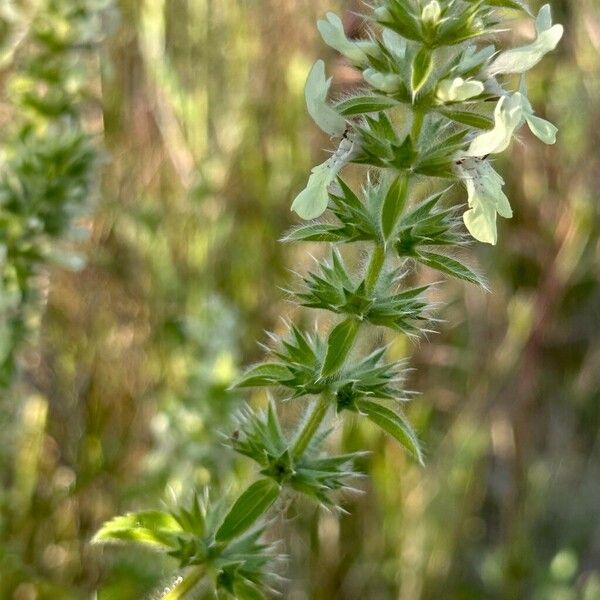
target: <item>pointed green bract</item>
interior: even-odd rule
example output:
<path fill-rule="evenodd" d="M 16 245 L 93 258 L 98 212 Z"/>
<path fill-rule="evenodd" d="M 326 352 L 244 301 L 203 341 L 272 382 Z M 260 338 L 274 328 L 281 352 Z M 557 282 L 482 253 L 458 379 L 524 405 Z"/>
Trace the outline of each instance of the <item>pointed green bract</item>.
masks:
<path fill-rule="evenodd" d="M 220 542 L 228 541 L 239 536 L 255 524 L 258 518 L 262 516 L 271 506 L 279 496 L 279 486 L 273 481 L 269 479 L 263 479 L 257 481 L 248 488 L 238 499 L 227 514 L 222 524 L 216 533 L 215 539 Z"/>
<path fill-rule="evenodd" d="M 327 377 L 339 371 L 346 359 L 354 344 L 358 330 L 359 324 L 356 319 L 350 318 L 338 324 L 332 331 L 329 336 L 325 361 L 321 373 L 321 377 Z"/>
<path fill-rule="evenodd" d="M 411 70 L 411 85 L 413 100 L 428 80 L 433 68 L 433 57 L 431 51 L 426 47 L 422 47 L 417 53 L 412 61 Z"/>
<path fill-rule="evenodd" d="M 390 185 L 385 197 L 382 209 L 381 224 L 384 237 L 388 240 L 392 234 L 405 207 L 408 197 L 408 181 L 406 177 L 402 176 L 395 178 Z"/>
<path fill-rule="evenodd" d="M 375 402 L 364 400 L 359 400 L 357 404 L 358 409 L 366 414 L 368 418 L 397 440 L 400 444 L 406 448 L 409 452 L 419 463 L 423 464 L 423 454 L 417 437 L 412 427 L 403 415 Z"/>
<path fill-rule="evenodd" d="M 395 100 L 385 96 L 372 95 L 368 96 L 357 96 L 349 98 L 340 102 L 336 106 L 336 110 L 341 114 L 345 116 L 349 116 L 382 111 L 389 109 L 400 104 Z"/>

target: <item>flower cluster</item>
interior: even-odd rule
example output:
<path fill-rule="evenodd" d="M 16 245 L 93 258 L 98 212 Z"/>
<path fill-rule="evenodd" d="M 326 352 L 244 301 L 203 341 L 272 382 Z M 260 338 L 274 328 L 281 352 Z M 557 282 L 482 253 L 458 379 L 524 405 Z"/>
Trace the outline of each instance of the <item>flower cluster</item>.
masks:
<path fill-rule="evenodd" d="M 340 18 L 331 12 L 317 26 L 325 42 L 345 57 L 363 76 L 364 86 L 349 97 L 330 99 L 332 80 L 327 77 L 323 61 L 317 61 L 308 75 L 305 91 L 307 110 L 319 127 L 339 142 L 327 160 L 313 169 L 306 186 L 293 201 L 292 208 L 305 222 L 285 235 L 286 242 L 317 242 L 333 245 L 316 267 L 303 276 L 289 293 L 298 305 L 328 313 L 333 322 L 329 331 L 306 332 L 292 323 L 286 336 L 270 335 L 267 360 L 248 369 L 235 384 L 240 388 L 261 387 L 270 389 L 272 395 L 295 402 L 310 401 L 298 427 L 285 430 L 273 401 L 265 411 L 243 410 L 232 435 L 225 436 L 228 445 L 257 464 L 260 476 L 226 511 L 207 537 L 204 527 L 195 540 L 197 570 L 187 571 L 173 598 L 195 593 L 201 574 L 218 568 L 228 582 L 234 575 L 213 559 L 233 540 L 261 534 L 264 516 L 282 493 L 305 496 L 327 507 L 340 509 L 340 495 L 351 489 L 351 479 L 361 475 L 356 469 L 358 455 L 330 455 L 323 445 L 333 425 L 348 413 L 371 422 L 403 446 L 416 461 L 424 461 L 417 435 L 402 410 L 411 393 L 404 389 L 405 364 L 386 360 L 387 348 L 383 345 L 361 358 L 358 340 L 371 328 L 384 328 L 412 338 L 428 333 L 435 321 L 427 299 L 428 287 L 407 287 L 405 275 L 418 265 L 476 285 L 484 285 L 479 275 L 455 253 L 472 238 L 495 245 L 497 239 L 496 216 L 510 217 L 513 212 L 489 157 L 504 151 L 524 123 L 545 143 L 555 143 L 556 127 L 535 115 L 526 93 L 524 74 L 556 47 L 564 31 L 552 22 L 549 6 L 544 6 L 535 20 L 535 41 L 517 48 L 499 51 L 487 42 L 505 31 L 505 22 L 518 11 L 532 15 L 524 0 L 384 0 L 366 18 L 370 32 L 361 40 L 347 38 Z M 243 599 L 265 597 L 267 574 L 244 578 L 245 561 L 240 559 L 237 583 L 224 588 L 218 574 L 211 579 L 219 593 Z M 114 522 L 106 525 L 97 536 L 97 541 L 145 541 L 163 530 L 158 525 L 149 533 L 146 521 L 132 517 L 115 533 Z M 349 164 L 366 166 L 366 179 L 359 194 L 339 175 Z M 447 191 L 457 183 L 466 186 L 468 207 L 460 219 L 462 207 L 448 206 Z M 364 265 L 351 267 L 347 244 L 360 244 L 368 259 Z M 261 547 L 255 563 L 268 571 Z M 179 554 L 182 569 L 192 563 Z M 423 198 L 424 188 L 440 190 Z"/>
<path fill-rule="evenodd" d="M 476 240 L 493 244 L 497 243 L 496 214 L 508 218 L 513 215 L 508 200 L 502 191 L 503 181 L 486 158 L 505 150 L 525 122 L 534 135 L 547 144 L 555 143 L 557 130 L 554 125 L 535 115 L 527 96 L 524 75 L 558 45 L 563 33 L 563 26 L 552 23 L 550 5 L 543 6 L 535 21 L 536 38 L 532 43 L 498 53 L 492 44 L 479 49 L 476 42 L 502 30 L 496 15 L 496 6 L 528 10 L 524 4 L 513 2 L 441 2 L 430 0 L 419 13 L 409 3 L 391 2 L 377 9 L 372 20 L 385 27 L 379 41 L 375 36 L 363 41 L 348 40 L 338 15 L 331 13 L 317 24 L 324 41 L 362 71 L 363 79 L 371 88 L 368 94 L 334 103 L 327 102 L 331 81 L 326 77 L 324 63 L 317 60 L 309 75 L 305 92 L 309 113 L 320 128 L 331 135 L 345 134 L 339 147 L 325 163 L 314 168 L 306 188 L 295 199 L 292 208 L 304 219 L 318 218 L 327 208 L 330 189 L 341 169 L 352 161 L 375 166 L 397 166 L 418 174 L 463 181 L 467 190 L 469 210 L 464 215 L 465 226 Z M 381 135 L 369 122 L 369 115 L 390 111 L 403 103 L 410 105 L 416 115 L 427 114 L 430 129 L 421 131 L 421 141 L 434 141 L 444 148 L 428 161 L 426 148 L 417 146 L 419 139 L 394 131 Z M 521 75 L 519 91 L 511 91 L 503 76 Z M 442 46 L 451 46 L 453 51 L 443 58 L 435 56 Z M 496 102 L 493 118 L 488 115 L 486 107 L 492 101 Z M 462 130 L 452 124 L 464 125 Z"/>

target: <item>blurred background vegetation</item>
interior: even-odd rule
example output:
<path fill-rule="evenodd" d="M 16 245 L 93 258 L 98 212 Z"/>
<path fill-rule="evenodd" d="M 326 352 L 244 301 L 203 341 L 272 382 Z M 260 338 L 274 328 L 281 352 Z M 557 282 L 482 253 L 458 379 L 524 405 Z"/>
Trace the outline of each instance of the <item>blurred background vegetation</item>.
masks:
<path fill-rule="evenodd" d="M 102 153 L 91 207 L 78 223 L 88 234 L 74 246 L 88 261 L 77 270 L 46 262 L 35 271 L 34 334 L 23 334 L 14 375 L 3 384 L 0 417 L 0 598 L 20 600 L 67 599 L 133 600 L 145 597 L 167 582 L 173 566 L 149 554 L 91 548 L 87 542 L 102 521 L 126 510 L 154 507 L 209 483 L 223 490 L 238 490 L 251 475 L 218 441 L 243 399 L 225 390 L 242 365 L 260 358 L 264 329 L 281 330 L 280 316 L 292 311 L 279 287 L 290 285 L 287 269 L 302 270 L 310 260 L 307 246 L 288 247 L 276 241 L 293 222 L 289 202 L 328 143 L 306 117 L 302 92 L 306 74 L 316 55 L 329 59 L 338 93 L 357 83 L 355 75 L 318 40 L 314 21 L 328 9 L 339 11 L 351 33 L 360 34 L 359 3 L 334 0 L 117 0 L 113 1 L 34 0 L 3 2 L 0 12 L 0 143 L 6 156 L 14 155 L 18 139 L 10 131 L 23 108 L 22 91 L 48 12 L 84 4 L 94 10 L 90 24 L 104 36 L 74 40 L 63 63 L 78 75 L 53 82 L 69 91 L 77 80 L 77 118 Z M 291 558 L 284 597 L 293 600 L 530 598 L 537 600 L 600 599 L 600 115 L 600 4 L 595 0 L 553 0 L 554 19 L 566 26 L 567 38 L 535 71 L 528 84 L 537 113 L 559 124 L 561 137 L 554 148 L 535 143 L 514 146 L 501 167 L 517 217 L 503 224 L 497 248 L 472 247 L 480 266 L 489 276 L 491 295 L 453 283 L 443 284 L 442 332 L 420 346 L 396 338 L 392 352 L 413 356 L 410 388 L 420 392 L 409 410 L 428 451 L 427 467 L 419 468 L 393 443 L 367 425 L 347 424 L 337 437 L 346 450 L 374 448 L 364 465 L 370 475 L 363 495 L 345 500 L 350 514 L 340 519 L 309 506 L 290 508 L 274 527 Z M 0 323 L 5 337 L 8 292 L 3 290 Z M 68 33 L 78 10 L 67 13 L 60 26 Z M 43 118 L 50 122 L 58 116 L 44 109 Z M 265 402 L 259 393 L 249 401 Z"/>

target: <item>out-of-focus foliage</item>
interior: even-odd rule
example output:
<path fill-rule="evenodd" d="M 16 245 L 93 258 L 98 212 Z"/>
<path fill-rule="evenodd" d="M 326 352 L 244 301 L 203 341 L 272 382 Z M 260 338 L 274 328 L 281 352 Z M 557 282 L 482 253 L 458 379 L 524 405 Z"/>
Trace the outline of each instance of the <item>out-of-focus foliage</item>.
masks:
<path fill-rule="evenodd" d="M 85 598 L 138 599 L 156 588 L 173 564 L 142 553 L 102 554 L 87 543 L 101 522 L 117 513 L 142 509 L 171 489 L 198 488 L 216 476 L 227 488 L 231 451 L 214 445 L 218 429 L 230 434 L 228 416 L 237 399 L 224 394 L 240 363 L 255 360 L 260 351 L 252 345 L 264 327 L 282 331 L 275 317 L 285 308 L 276 285 L 284 285 L 283 266 L 310 260 L 305 248 L 289 249 L 273 242 L 289 227 L 289 202 L 312 163 L 308 150 L 327 146 L 304 114 L 302 85 L 317 49 L 314 21 L 328 10 L 342 9 L 347 32 L 358 33 L 361 22 L 350 13 L 363 5 L 319 0 L 246 2 L 231 0 L 121 1 L 121 25 L 108 42 L 109 55 L 95 54 L 87 74 L 86 129 L 103 135 L 111 161 L 107 166 L 89 240 L 77 250 L 88 257 L 88 266 L 77 274 L 54 268 L 42 274 L 43 298 L 47 298 L 39 345 L 22 356 L 28 391 L 4 393 L 2 478 L 11 509 L 3 499 L 0 568 L 0 598 Z M 500 226 L 501 248 L 476 250 L 494 294 L 444 289 L 444 298 L 456 299 L 428 344 L 418 345 L 408 386 L 423 392 L 409 413 L 426 445 L 427 469 L 417 468 L 370 423 L 357 423 L 334 433 L 348 453 L 371 446 L 373 455 L 360 459 L 372 478 L 366 495 L 346 500 L 351 516 L 334 518 L 303 506 L 275 535 L 287 532 L 285 551 L 294 557 L 285 598 L 580 598 L 592 600 L 600 596 L 599 442 L 600 408 L 598 161 L 600 104 L 600 10 L 594 0 L 553 0 L 554 17 L 569 32 L 561 45 L 528 80 L 529 95 L 538 113 L 560 125 L 559 143 L 549 151 L 535 142 L 516 149 L 502 169 L 516 217 Z M 2 138 L 14 123 L 6 81 L 20 74 L 18 64 L 2 63 L 0 77 Z M 334 73 L 334 94 L 342 93 L 355 83 L 340 58 Z M 399 341 L 390 349 L 399 360 L 408 354 L 410 342 Z M 95 117 L 97 99 L 104 105 L 102 119 Z M 0 33 L 11 31 L 4 12 Z M 232 465 L 242 479 L 245 468 Z"/>
<path fill-rule="evenodd" d="M 39 287 L 35 280 L 40 265 L 52 261 L 78 268 L 82 259 L 62 247 L 63 238 L 72 239 L 85 234 L 85 229 L 75 227 L 74 221 L 89 205 L 94 192 L 94 169 L 98 160 L 91 136 L 80 125 L 83 98 L 86 93 L 86 70 L 93 65 L 89 52 L 102 41 L 110 7 L 107 3 L 65 2 L 41 2 L 36 5 L 6 4 L 1 12 L 5 29 L 0 50 L 0 65 L 4 78 L 5 114 L 3 119 L 2 154 L 0 189 L 0 288 L 2 292 L 0 319 L 1 342 L 0 353 L 0 377 L 4 386 L 10 382 L 19 345 L 29 330 L 38 322 Z"/>

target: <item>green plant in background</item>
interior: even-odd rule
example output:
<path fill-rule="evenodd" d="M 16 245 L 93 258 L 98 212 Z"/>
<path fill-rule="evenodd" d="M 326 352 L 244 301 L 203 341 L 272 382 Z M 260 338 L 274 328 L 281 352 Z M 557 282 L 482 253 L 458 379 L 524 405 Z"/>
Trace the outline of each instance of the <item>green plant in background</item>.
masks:
<path fill-rule="evenodd" d="M 25 6 L 7 3 L 2 12 L 6 26 L 4 43 L 0 51 L 0 69 L 11 73 L 5 85 L 10 102 L 11 118 L 3 133 L 2 168 L 0 179 L 0 288 L 2 295 L 0 310 L 0 381 L 5 387 L 11 380 L 17 353 L 23 340 L 39 323 L 39 279 L 42 274 L 40 267 L 54 262 L 75 269 L 82 266 L 82 257 L 68 247 L 68 241 L 80 240 L 87 232 L 74 221 L 84 214 L 95 194 L 94 186 L 99 155 L 92 136 L 84 126 L 85 112 L 84 103 L 89 84 L 87 71 L 91 66 L 90 52 L 104 39 L 108 15 L 112 12 L 111 1 L 93 2 L 64 0 L 36 3 Z M 86 47 L 88 55 L 81 52 Z"/>
<path fill-rule="evenodd" d="M 0 536 L 2 540 L 0 586 L 6 594 L 15 580 L 22 579 L 27 570 L 25 552 L 15 552 L 12 540 L 24 531 L 28 512 L 33 504 L 48 415 L 48 401 L 34 383 L 29 361 L 21 359 L 26 347 L 39 351 L 36 339 L 45 310 L 51 266 L 56 265 L 75 270 L 82 268 L 84 260 L 74 246 L 89 234 L 82 220 L 96 195 L 100 154 L 93 130 L 98 130 L 99 112 L 91 108 L 90 85 L 101 43 L 112 26 L 115 15 L 111 0 L 45 0 L 31 3 L 4 2 L 1 8 L 0 76 L 2 80 L 2 126 L 0 160 L 0 384 L 3 400 L 0 410 L 4 426 L 0 463 L 4 485 L 0 497 Z"/>
<path fill-rule="evenodd" d="M 324 311 L 333 318 L 329 331 L 306 332 L 292 323 L 286 336 L 272 336 L 269 360 L 250 368 L 237 382 L 237 387 L 266 387 L 293 403 L 314 397 L 294 432 L 282 427 L 274 400 L 264 412 L 247 409 L 238 418 L 237 428 L 227 441 L 234 450 L 257 463 L 261 476 L 228 507 L 221 501 L 212 507 L 208 499 L 193 501 L 191 509 L 132 513 L 108 522 L 93 539 L 97 542 L 132 542 L 160 550 L 177 560 L 182 572 L 162 597 L 171 599 L 202 594 L 208 586 L 226 597 L 261 598 L 277 582 L 270 563 L 276 551 L 263 540 L 265 515 L 282 495 L 304 495 L 329 508 L 341 509 L 341 496 L 359 474 L 355 463 L 362 453 L 331 455 L 326 441 L 339 419 L 349 413 L 370 420 L 399 442 L 420 463 L 424 457 L 416 435 L 401 408 L 410 395 L 403 387 L 404 364 L 386 361 L 386 348 L 380 344 L 361 355 L 369 329 L 383 327 L 416 338 L 430 332 L 434 320 L 427 296 L 431 286 L 411 287 L 405 284 L 416 265 L 481 286 L 483 280 L 460 256 L 469 239 L 461 227 L 460 207 L 449 205 L 450 187 L 465 186 L 468 206 L 461 217 L 472 238 L 495 245 L 497 238 L 497 216 L 510 217 L 513 212 L 503 190 L 503 181 L 492 165 L 493 156 L 505 151 L 524 123 L 545 143 L 555 143 L 556 127 L 534 114 L 525 86 L 525 73 L 558 45 L 563 27 L 552 23 L 549 5 L 542 7 L 535 20 L 536 38 L 531 44 L 498 52 L 485 42 L 505 29 L 506 10 L 531 11 L 521 0 L 433 0 L 426 2 L 391 0 L 379 4 L 367 18 L 371 25 L 370 36 L 358 41 L 346 38 L 340 19 L 330 12 L 318 25 L 322 38 L 361 71 L 366 87 L 357 93 L 333 103 L 328 101 L 330 83 L 320 60 L 310 72 L 306 87 L 307 109 L 320 128 L 340 141 L 330 158 L 312 170 L 307 186 L 295 199 L 292 208 L 311 223 L 296 227 L 285 240 L 332 243 L 331 256 L 302 278 L 293 296 L 299 305 Z M 367 177 L 359 195 L 339 176 L 342 169 L 351 163 L 367 166 Z M 341 249 L 357 241 L 367 255 L 363 265 L 351 266 L 352 253 Z"/>

